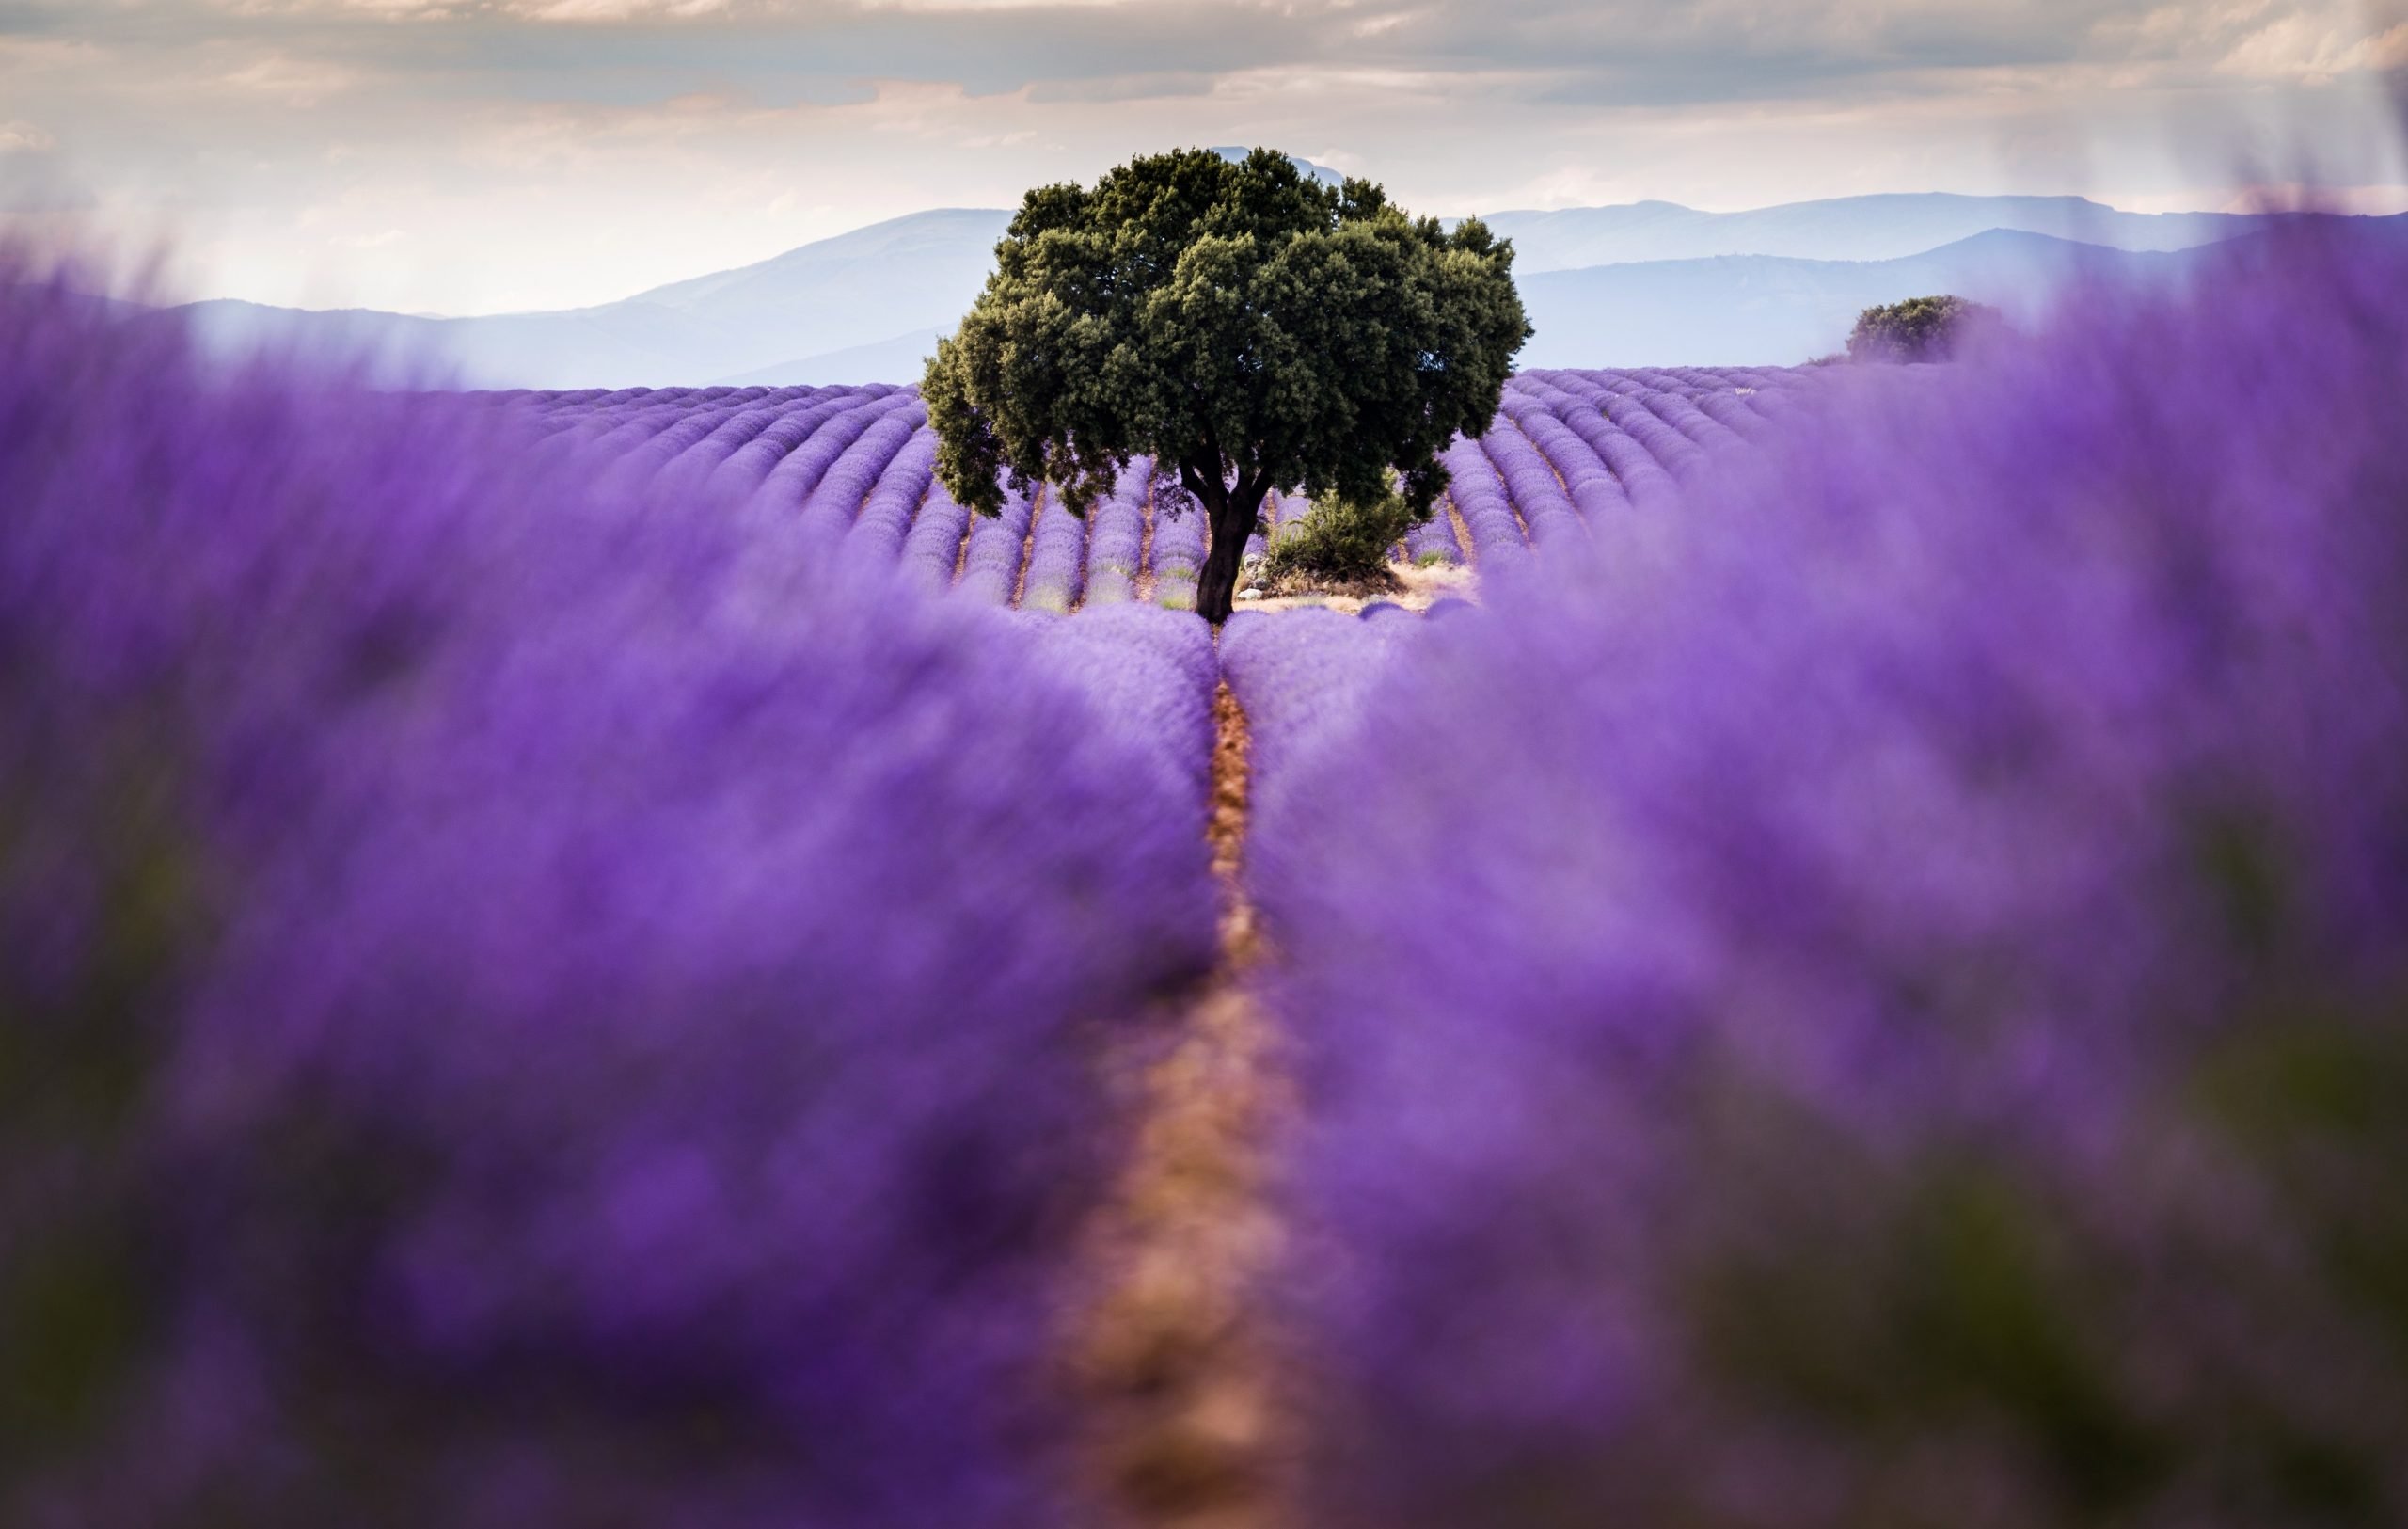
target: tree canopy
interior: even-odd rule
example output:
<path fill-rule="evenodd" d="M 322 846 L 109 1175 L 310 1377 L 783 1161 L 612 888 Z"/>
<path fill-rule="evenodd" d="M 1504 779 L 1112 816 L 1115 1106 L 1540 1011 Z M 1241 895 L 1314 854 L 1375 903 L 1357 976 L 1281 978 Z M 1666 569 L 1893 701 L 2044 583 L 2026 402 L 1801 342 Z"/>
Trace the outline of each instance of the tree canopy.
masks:
<path fill-rule="evenodd" d="M 1211 544 L 1197 608 L 1215 623 L 1228 614 L 1242 549 L 1270 489 L 1375 499 L 1387 493 L 1390 469 L 1406 502 L 1425 510 L 1448 482 L 1436 455 L 1457 433 L 1480 434 L 1492 420 L 1514 354 L 1530 332 L 1511 278 L 1512 247 L 1473 218 L 1450 231 L 1391 206 L 1380 186 L 1354 178 L 1334 188 L 1307 178 L 1287 155 L 1259 148 L 1240 162 L 1200 149 L 1136 158 L 1087 187 L 1062 183 L 1030 190 L 997 250 L 997 269 L 956 334 L 940 342 L 923 383 L 943 483 L 961 503 L 990 514 L 1001 509 L 1006 485 L 1022 493 L 1049 481 L 1076 514 L 1108 492 L 1132 457 L 1145 454 L 1177 476 L 1209 518 Z"/>
<path fill-rule="evenodd" d="M 1848 341 L 1848 357 L 1859 361 L 1909 361 L 1948 359 L 1958 348 L 1999 327 L 2003 320 L 1998 310 L 1951 295 L 1914 298 L 1862 310 Z"/>

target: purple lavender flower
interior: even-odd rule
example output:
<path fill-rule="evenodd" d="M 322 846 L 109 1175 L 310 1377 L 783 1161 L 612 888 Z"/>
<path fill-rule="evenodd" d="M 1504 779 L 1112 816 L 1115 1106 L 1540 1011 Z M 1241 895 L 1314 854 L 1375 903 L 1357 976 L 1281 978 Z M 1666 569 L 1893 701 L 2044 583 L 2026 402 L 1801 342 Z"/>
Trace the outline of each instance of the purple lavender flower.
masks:
<path fill-rule="evenodd" d="M 2095 298 L 2028 347 L 1905 378 L 1817 380 L 1814 426 L 1715 460 L 1649 557 L 1550 557 L 1392 655 L 1351 733 L 1321 745 L 1261 800 L 1249 863 L 1273 939 L 1293 961 L 1278 1001 L 1306 1054 L 1294 1315 L 1319 1355 L 1315 1524 L 1415 1525 L 2384 1524 L 2408 1519 L 2407 1172 L 2408 1009 L 2408 451 L 2392 401 L 2408 394 L 2408 268 L 2397 255 L 2299 234 L 2228 252 L 2179 303 Z M 1255 638 L 1230 626 L 1232 674 Z"/>
<path fill-rule="evenodd" d="M 1475 556 L 1486 566 L 1500 566 L 1521 558 L 1528 550 L 1524 531 L 1497 471 L 1478 442 L 1459 438 L 1439 458 L 1450 474 L 1448 493 L 1469 534 Z"/>
<path fill-rule="evenodd" d="M 1084 590 L 1084 571 L 1087 521 L 1084 516 L 1073 513 L 1055 490 L 1043 492 L 1035 513 L 1021 602 L 1022 608 L 1061 613 L 1078 604 Z"/>
<path fill-rule="evenodd" d="M 1326 609 L 1307 608 L 1280 613 L 1239 612 L 1224 626 L 1219 649 L 1221 671 L 1248 720 L 1252 804 L 1256 821 L 1280 822 L 1285 794 L 1332 741 L 1345 737 L 1355 722 L 1400 634 L 1389 622 L 1364 620 Z"/>
<path fill-rule="evenodd" d="M 1207 555 L 1207 517 L 1172 470 L 1156 472 L 1151 485 L 1152 502 L 1150 561 L 1157 604 L 1183 611 L 1194 607 L 1196 582 Z"/>
<path fill-rule="evenodd" d="M 638 496 L 587 452 L 536 452 L 531 412 L 468 398 L 384 396 L 263 362 L 214 380 L 171 326 L 124 322 L 11 269 L 0 287 L 0 1520 L 30 1524 L 1075 1524 L 1045 1374 L 1070 1237 L 1107 1175 L 1092 1038 L 1210 962 L 1214 902 L 1201 835 L 1211 668 L 1196 633 L 1147 630 L 1117 645 L 860 579 L 797 578 L 764 594 L 755 543 L 726 506 Z"/>
<path fill-rule="evenodd" d="M 1419 565 L 1458 565 L 1463 560 L 1462 548 L 1445 504 L 1435 506 L 1430 518 L 1417 525 L 1407 533 L 1404 542 L 1404 553 L 1409 560 Z"/>
<path fill-rule="evenodd" d="M 1510 418 L 1499 418 L 1479 443 L 1496 473 L 1502 479 L 1513 504 L 1527 526 L 1531 545 L 1545 551 L 1580 537 L 1584 529 L 1580 516 L 1555 470 L 1531 440 Z"/>
<path fill-rule="evenodd" d="M 926 412 L 914 395 L 904 394 L 911 401 L 882 416 L 838 456 L 800 503 L 800 518 L 803 534 L 825 545 L 840 541 L 850 531 L 874 489 L 926 427 Z"/>
<path fill-rule="evenodd" d="M 1032 511 L 1030 498 L 1016 491 L 1006 491 L 1003 511 L 998 516 L 975 516 L 967 535 L 962 569 L 956 589 L 967 602 L 990 606 L 1010 606 L 1021 583 Z"/>
<path fill-rule="evenodd" d="M 805 504 L 823 478 L 854 442 L 891 413 L 918 407 L 915 394 L 888 392 L 867 397 L 823 413 L 818 407 L 800 412 L 787 428 L 773 426 L 753 442 L 732 455 L 711 477 L 711 487 L 750 490 L 751 502 L 771 515 L 792 514 Z"/>
<path fill-rule="evenodd" d="M 937 443 L 935 434 L 923 423 L 890 459 L 866 496 L 859 513 L 844 534 L 840 575 L 881 579 L 900 557 L 905 540 L 930 490 Z"/>
<path fill-rule="evenodd" d="M 950 588 L 965 555 L 972 513 L 955 500 L 940 481 L 932 477 L 927 491 L 927 497 L 905 539 L 898 562 L 900 581 L 917 593 L 935 594 Z"/>
<path fill-rule="evenodd" d="M 1526 387 L 1547 404 L 1569 429 L 1591 447 L 1614 474 L 1630 503 L 1647 513 L 1670 513 L 1678 506 L 1682 490 L 1664 466 L 1646 447 L 1602 412 L 1602 405 L 1611 395 L 1589 375 L 1576 373 L 1553 373 L 1527 379 Z"/>
<path fill-rule="evenodd" d="M 1561 482 L 1565 491 L 1583 519 L 1609 518 L 1628 514 L 1628 502 L 1617 480 L 1593 449 L 1564 425 L 1537 392 L 1510 385 L 1503 395 L 1501 413 L 1526 434 Z"/>
<path fill-rule="evenodd" d="M 1087 559 L 1087 603 L 1107 604 L 1134 599 L 1143 555 L 1149 485 L 1152 475 L 1152 460 L 1139 456 L 1121 470 L 1113 491 L 1092 510 Z"/>
<path fill-rule="evenodd" d="M 797 412 L 822 405 L 843 390 L 823 388 L 778 390 L 719 420 L 708 432 L 691 442 L 662 467 L 656 481 L 663 497 L 683 497 L 700 491 L 721 466 L 739 451 Z"/>

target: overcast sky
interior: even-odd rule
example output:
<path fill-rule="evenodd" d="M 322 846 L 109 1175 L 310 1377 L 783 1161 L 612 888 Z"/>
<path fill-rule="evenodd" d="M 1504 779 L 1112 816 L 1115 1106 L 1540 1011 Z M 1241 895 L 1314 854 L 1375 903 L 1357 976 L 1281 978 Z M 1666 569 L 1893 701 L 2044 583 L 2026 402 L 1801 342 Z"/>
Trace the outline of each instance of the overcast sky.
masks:
<path fill-rule="evenodd" d="M 2308 167 L 2372 207 L 2408 208 L 2408 186 L 2387 90 L 2408 75 L 2408 0 L 2043 0 L 2011 7 L 1992 0 L 0 0 L 0 202 L 18 225 L 85 220 L 119 234 L 172 238 L 187 290 L 278 301 L 459 313 L 578 305 L 762 258 L 808 240 L 931 205 L 1008 206 L 1028 184 L 1091 176 L 1133 153 L 1184 144 L 1266 143 L 1383 182 L 1409 209 L 1444 214 L 1661 199 L 1719 210 L 1877 190 L 2083 192 L 2144 211 L 2222 205 L 2236 163 L 2278 179 Z"/>

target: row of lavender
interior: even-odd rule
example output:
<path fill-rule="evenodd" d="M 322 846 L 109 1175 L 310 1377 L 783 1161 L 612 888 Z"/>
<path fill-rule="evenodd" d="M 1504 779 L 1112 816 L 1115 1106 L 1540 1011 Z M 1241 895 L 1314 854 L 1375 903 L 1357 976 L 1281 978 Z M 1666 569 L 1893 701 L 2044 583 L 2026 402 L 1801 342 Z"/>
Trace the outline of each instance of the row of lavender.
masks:
<path fill-rule="evenodd" d="M 1173 476 L 1141 457 L 1085 520 L 1070 515 L 1049 494 L 1011 502 L 999 519 L 977 521 L 932 477 L 936 440 L 913 389 L 850 388 L 653 390 L 492 395 L 576 451 L 611 460 L 616 480 L 627 489 L 740 499 L 768 534 L 822 549 L 833 547 L 848 569 L 866 573 L 899 564 L 919 589 L 959 588 L 974 601 L 1057 611 L 1147 597 L 1171 608 L 1192 607 L 1206 532 Z M 1478 440 L 1459 439 L 1445 456 L 1454 482 L 1443 512 L 1413 532 L 1400 552 L 1421 565 L 1511 561 L 1528 549 L 1571 545 L 1630 510 L 1671 505 L 1709 459 L 1798 411 L 1809 374 L 1771 368 L 1526 374 L 1514 378 L 1494 427 Z M 1302 507 L 1275 494 L 1265 508 L 1268 531 Z M 1259 533 L 1248 556 L 1260 557 L 1268 539 Z"/>
<path fill-rule="evenodd" d="M 1110 1176 L 1113 1135 L 1096 1047 L 1211 962 L 1215 909 L 1203 839 L 1215 660 L 1202 622 L 1141 607 L 1059 622 L 894 595 L 697 498 L 704 415 L 679 397 L 573 451 L 483 404 L 368 394 L 263 365 L 218 378 L 166 328 L 129 328 L 24 269 L 0 276 L 0 1521 L 24 1526 L 1076 1523 L 1047 1369 L 1080 1222 Z M 817 475 L 843 489 L 847 545 L 910 547 L 927 463 L 908 394 L 797 400 L 745 444 L 763 481 L 801 479 L 796 448 L 834 426 L 878 447 Z"/>
<path fill-rule="evenodd" d="M 1254 725 L 1258 786 L 1248 876 L 1287 964 L 1273 995 L 1301 1051 L 1303 1114 L 1290 1175 L 1297 1265 L 1276 1282 L 1309 1369 L 1308 1522 L 1345 1526 L 1846 1525 L 2388 1525 L 2408 1513 L 2408 450 L 2392 416 L 2408 389 L 2408 262 L 2305 238 L 2235 255 L 2179 306 L 2081 303 L 2036 343 L 1900 387 L 1885 373 L 1837 380 L 1814 431 L 1766 433 L 1764 398 L 1636 405 L 1705 454 L 1719 429 L 1763 439 L 1641 558 L 1578 554 L 1513 575 L 1516 597 L 1424 621 L 1242 613 L 1224 633 L 1224 665 Z M 1557 374 L 1518 378 L 1507 403 L 1540 452 L 1570 452 L 1545 422 L 1625 409 L 1607 383 Z M 1522 518 L 1541 545 L 1566 518 L 1523 463 Z M 1564 471 L 1575 515 L 1620 501 Z M 1664 489 L 1635 457 L 1614 478 L 1635 499 Z M 1695 465 L 1665 437 L 1649 455 L 1676 480 Z"/>

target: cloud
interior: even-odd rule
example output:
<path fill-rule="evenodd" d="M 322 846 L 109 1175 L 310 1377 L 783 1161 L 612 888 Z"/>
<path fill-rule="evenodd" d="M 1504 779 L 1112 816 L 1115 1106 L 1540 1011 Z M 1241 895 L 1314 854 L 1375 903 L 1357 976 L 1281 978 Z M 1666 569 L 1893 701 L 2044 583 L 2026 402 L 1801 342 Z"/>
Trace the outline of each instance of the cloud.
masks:
<path fill-rule="evenodd" d="M 0 121 L 0 154 L 45 152 L 55 148 L 55 138 L 31 123 L 18 120 Z"/>
<path fill-rule="evenodd" d="M 729 9 L 729 0 L 517 0 L 508 8 L 511 13 L 541 21 L 564 22 L 619 22 L 655 18 L 684 20 L 709 16 Z"/>
<path fill-rule="evenodd" d="M 1032 86 L 1027 92 L 1028 102 L 1038 104 L 1067 102 L 1122 102 L 1162 100 L 1206 95 L 1215 87 L 1215 76 L 1203 71 L 1164 71 L 1135 74 L 1041 82 Z"/>
<path fill-rule="evenodd" d="M 2382 72 L 2408 67 L 2408 24 L 2370 36 L 2358 26 L 2334 24 L 2330 18 L 2288 15 L 2274 18 L 2242 37 L 2217 65 L 2218 71 L 2249 79 L 2289 81 L 2310 85 L 2325 85 L 2343 75 Z"/>
<path fill-rule="evenodd" d="M 2080 191 L 2084 175 L 2149 195 L 2206 194 L 2223 166 L 2186 167 L 2169 143 L 2283 142 L 2286 132 L 2334 146 L 2332 172 L 2367 186 L 2400 183 L 2375 80 L 2408 66 L 2408 30 L 2340 0 L 0 0 L 0 152 L 17 130 L 34 134 L 116 213 L 174 217 L 214 280 L 261 296 L 309 294 L 415 309 L 550 306 L 601 299 L 924 206 L 1007 204 L 1028 184 L 1090 176 L 1134 152 L 1178 144 L 1271 142 L 1386 181 L 1408 207 L 1434 212 L 1657 197 L 1714 207 L 1887 189 Z M 310 266 L 341 249 L 335 275 Z"/>
<path fill-rule="evenodd" d="M 1138 82 L 1302 68 L 1492 77 L 1566 103 L 1661 104 L 1817 98 L 1855 88 L 1879 95 L 1942 94 L 1997 70 L 2123 64 L 2150 84 L 2186 71 L 2319 84 L 2399 65 L 2403 44 L 2350 0 L 2031 0 L 2010 7 L 1981 0 L 0 0 L 0 34 L 15 27 L 92 37 L 134 52 L 213 44 L 333 61 L 516 100 L 659 99 L 734 85 L 767 102 L 805 98 L 827 78 L 958 83 L 975 96 L 1044 88 L 1044 100 L 1096 99 Z"/>
<path fill-rule="evenodd" d="M 354 87 L 359 79 L 358 71 L 341 64 L 274 54 L 245 64 L 223 74 L 222 83 L 236 91 L 261 96 L 296 107 L 311 107 Z"/>

